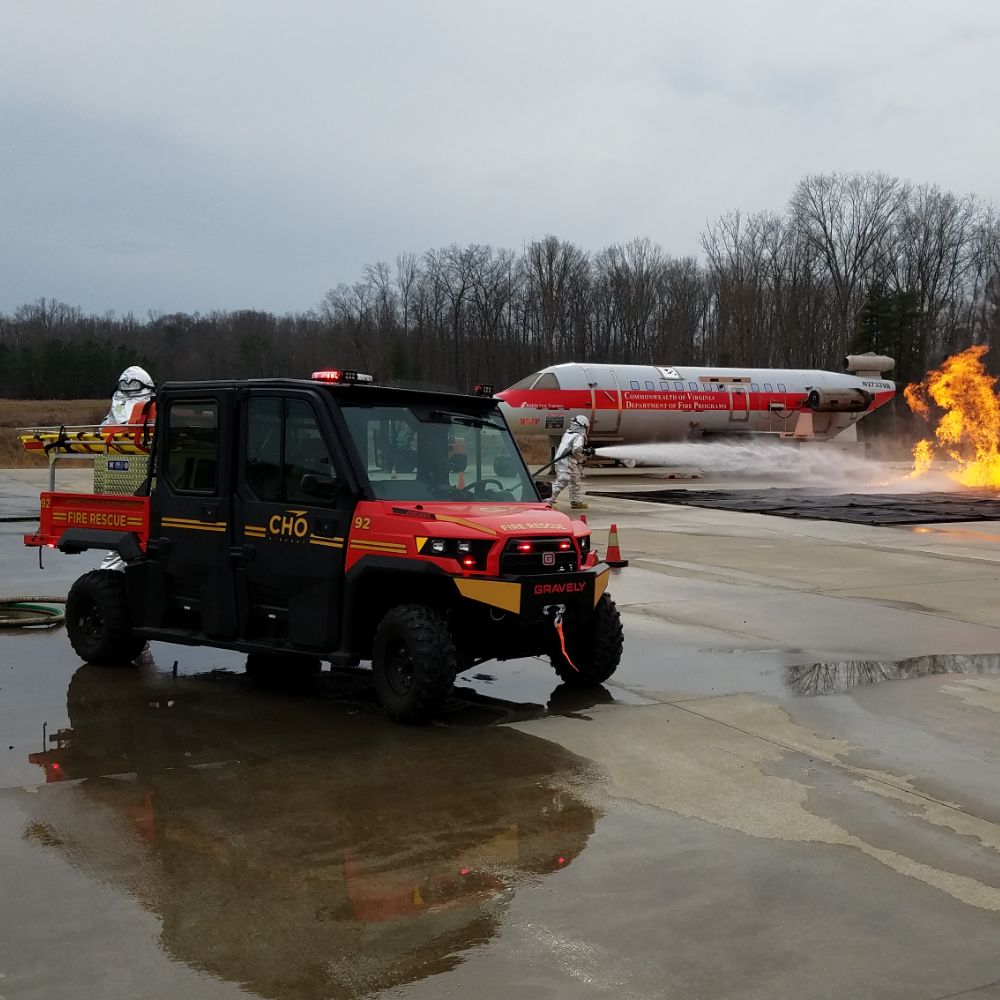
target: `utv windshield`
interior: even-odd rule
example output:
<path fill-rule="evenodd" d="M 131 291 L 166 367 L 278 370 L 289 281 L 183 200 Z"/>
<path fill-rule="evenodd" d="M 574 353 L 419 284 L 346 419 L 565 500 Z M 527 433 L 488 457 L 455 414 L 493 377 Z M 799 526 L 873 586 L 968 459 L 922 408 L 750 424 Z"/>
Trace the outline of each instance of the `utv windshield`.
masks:
<path fill-rule="evenodd" d="M 538 499 L 506 423 L 497 412 L 482 416 L 453 412 L 428 406 L 364 406 L 342 405 L 342 412 L 377 499 L 397 500 L 466 502 L 485 501 L 534 501 Z"/>

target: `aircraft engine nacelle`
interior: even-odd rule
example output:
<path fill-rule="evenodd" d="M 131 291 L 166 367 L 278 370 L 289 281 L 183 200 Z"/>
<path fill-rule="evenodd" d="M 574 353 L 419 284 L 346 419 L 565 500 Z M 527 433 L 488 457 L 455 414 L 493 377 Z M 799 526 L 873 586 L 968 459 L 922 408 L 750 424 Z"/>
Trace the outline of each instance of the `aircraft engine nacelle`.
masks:
<path fill-rule="evenodd" d="M 891 357 L 869 353 L 845 356 L 843 363 L 845 371 L 859 376 L 880 378 L 884 377 L 884 373 L 894 368 L 895 362 Z"/>
<path fill-rule="evenodd" d="M 859 388 L 841 389 L 837 390 L 815 388 L 810 390 L 806 398 L 806 406 L 813 411 L 821 413 L 842 412 L 861 412 L 867 410 L 872 404 L 874 397 L 871 393 Z"/>

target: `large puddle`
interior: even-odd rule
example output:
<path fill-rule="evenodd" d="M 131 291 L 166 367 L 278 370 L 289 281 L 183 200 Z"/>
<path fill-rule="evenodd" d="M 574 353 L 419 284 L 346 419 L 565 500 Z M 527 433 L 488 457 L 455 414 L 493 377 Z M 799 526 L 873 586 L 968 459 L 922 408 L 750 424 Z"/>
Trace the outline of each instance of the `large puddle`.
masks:
<path fill-rule="evenodd" d="M 933 654 L 895 661 L 849 660 L 785 667 L 783 681 L 788 690 L 798 696 L 811 696 L 844 693 L 853 688 L 932 675 L 951 674 L 992 675 L 1000 674 L 1000 654 Z"/>

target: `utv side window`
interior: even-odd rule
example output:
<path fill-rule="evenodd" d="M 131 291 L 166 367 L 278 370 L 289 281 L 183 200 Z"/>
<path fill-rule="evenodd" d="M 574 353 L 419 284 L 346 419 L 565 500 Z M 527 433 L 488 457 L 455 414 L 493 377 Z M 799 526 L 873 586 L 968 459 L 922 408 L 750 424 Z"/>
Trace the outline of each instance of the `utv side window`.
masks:
<path fill-rule="evenodd" d="M 170 405 L 167 422 L 166 479 L 177 493 L 214 494 L 217 488 L 218 462 L 218 404 L 213 401 L 177 401 Z"/>
<path fill-rule="evenodd" d="M 263 501 L 282 502 L 281 446 L 282 442 L 282 400 L 277 398 L 254 398 L 249 401 L 247 412 L 246 480 L 256 498 Z"/>
<path fill-rule="evenodd" d="M 264 397 L 251 399 L 247 407 L 247 425 L 245 475 L 247 484 L 256 498 L 262 501 L 280 503 L 294 502 L 318 506 L 327 505 L 333 501 L 336 480 L 331 455 L 313 410 L 306 401 Z"/>
<path fill-rule="evenodd" d="M 330 452 L 311 406 L 303 400 L 291 400 L 286 403 L 283 469 L 286 501 L 314 504 L 328 502 L 333 498 L 335 477 Z"/>

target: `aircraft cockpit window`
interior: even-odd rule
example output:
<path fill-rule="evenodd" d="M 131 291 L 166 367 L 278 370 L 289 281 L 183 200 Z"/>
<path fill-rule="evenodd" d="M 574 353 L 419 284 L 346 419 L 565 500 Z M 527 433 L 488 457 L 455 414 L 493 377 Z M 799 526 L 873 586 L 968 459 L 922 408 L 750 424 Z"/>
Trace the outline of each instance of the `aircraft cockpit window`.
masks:
<path fill-rule="evenodd" d="M 760 385 L 757 383 L 751 383 L 751 391 L 755 392 L 759 392 L 760 390 Z"/>
<path fill-rule="evenodd" d="M 764 383 L 764 390 L 769 392 L 774 390 L 773 389 L 773 385 L 769 383 Z"/>
<path fill-rule="evenodd" d="M 509 388 L 513 390 L 526 390 L 531 388 L 540 374 L 539 372 L 535 372 L 511 386 Z"/>
<path fill-rule="evenodd" d="M 651 380 L 646 380 L 646 390 L 655 390 L 655 383 Z"/>
<path fill-rule="evenodd" d="M 777 383 L 777 388 L 779 392 L 786 392 L 786 388 L 784 384 L 780 383 Z"/>
<path fill-rule="evenodd" d="M 541 389 L 559 389 L 560 385 L 555 375 L 551 371 L 543 374 L 533 386 L 532 388 L 536 390 Z"/>
<path fill-rule="evenodd" d="M 630 380 L 630 387 L 634 390 L 640 390 L 640 385 L 639 381 L 635 380 Z"/>

